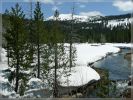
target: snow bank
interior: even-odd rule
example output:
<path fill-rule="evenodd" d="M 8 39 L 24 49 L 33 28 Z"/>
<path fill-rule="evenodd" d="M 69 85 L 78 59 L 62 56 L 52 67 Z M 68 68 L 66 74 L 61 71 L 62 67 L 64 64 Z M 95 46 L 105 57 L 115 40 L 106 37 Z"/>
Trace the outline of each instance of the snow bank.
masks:
<path fill-rule="evenodd" d="M 83 66 L 79 66 L 77 67 L 73 67 L 71 70 L 73 71 L 70 73 L 71 75 L 67 77 L 63 76 L 60 78 L 61 83 L 62 81 L 61 86 L 81 86 L 86 84 L 92 80 L 99 80 L 100 78 L 99 74 L 93 69 L 91 67 Z M 67 78 L 68 80 L 69 83 L 66 82 Z"/>
<path fill-rule="evenodd" d="M 48 84 L 47 83 L 42 81 L 41 79 L 35 78 L 31 78 L 28 82 L 27 84 L 29 88 L 30 91 L 41 89 L 48 88 Z"/>
<path fill-rule="evenodd" d="M 133 48 L 133 45 L 130 43 L 106 43 L 106 45 L 113 46 L 113 47 L 126 48 Z"/>
<path fill-rule="evenodd" d="M 40 79 L 36 78 L 31 78 L 28 83 L 28 85 L 30 85 L 34 82 L 36 82 L 39 83 L 37 82 L 42 83 L 42 82 Z"/>
<path fill-rule="evenodd" d="M 107 54 L 112 53 L 116 53 L 120 51 L 120 49 L 119 48 L 108 45 L 100 45 L 98 44 L 97 46 L 93 46 L 90 44 L 84 43 L 82 44 L 78 44 L 76 45 L 77 51 L 77 61 L 76 62 L 77 66 L 86 66 L 90 63 L 92 63 L 106 56 Z"/>

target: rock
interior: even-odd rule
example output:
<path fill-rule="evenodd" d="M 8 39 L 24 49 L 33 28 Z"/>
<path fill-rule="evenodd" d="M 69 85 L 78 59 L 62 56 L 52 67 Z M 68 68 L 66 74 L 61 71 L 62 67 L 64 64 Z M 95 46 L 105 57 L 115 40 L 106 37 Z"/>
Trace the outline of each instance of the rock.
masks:
<path fill-rule="evenodd" d="M 126 59 L 131 62 L 131 55 L 133 54 L 129 53 L 127 53 L 124 55 L 124 59 Z"/>

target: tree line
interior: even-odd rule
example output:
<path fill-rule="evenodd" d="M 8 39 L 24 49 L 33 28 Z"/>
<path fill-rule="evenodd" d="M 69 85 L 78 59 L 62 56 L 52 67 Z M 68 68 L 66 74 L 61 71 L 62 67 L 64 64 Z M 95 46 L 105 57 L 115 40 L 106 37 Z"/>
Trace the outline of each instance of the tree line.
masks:
<path fill-rule="evenodd" d="M 131 41 L 131 23 L 121 23 L 120 25 L 118 21 L 118 24 L 114 26 L 112 25 L 108 25 L 108 24 L 110 20 L 101 20 L 101 22 L 100 23 L 95 21 L 93 22 L 87 21 L 89 22 L 82 22 L 80 23 L 74 22 L 74 26 L 73 24 L 75 31 L 74 29 L 73 35 L 77 38 L 73 40 L 75 41 L 73 42 L 85 43 L 83 42 L 94 43 L 101 43 L 105 42 L 114 43 L 123 43 L 125 42 L 130 43 Z M 68 34 L 67 34 L 70 30 L 72 28 L 68 27 L 71 25 L 69 21 L 64 21 L 60 22 L 61 24 L 61 26 L 64 32 L 65 32 L 65 37 L 67 43 L 69 41 L 67 41 L 68 39 Z M 49 23 L 51 22 L 46 22 Z"/>

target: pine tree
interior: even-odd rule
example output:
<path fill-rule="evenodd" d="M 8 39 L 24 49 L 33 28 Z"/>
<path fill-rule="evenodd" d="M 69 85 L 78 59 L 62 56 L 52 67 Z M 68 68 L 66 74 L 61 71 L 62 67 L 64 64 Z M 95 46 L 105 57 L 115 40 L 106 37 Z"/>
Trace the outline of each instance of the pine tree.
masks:
<path fill-rule="evenodd" d="M 100 42 L 102 43 L 106 43 L 106 40 L 104 35 L 102 33 L 101 35 Z"/>
<path fill-rule="evenodd" d="M 29 54 L 31 62 L 31 65 L 34 61 L 32 60 L 34 60 L 34 56 L 33 56 L 35 52 L 34 43 L 35 43 L 34 39 L 35 35 L 33 33 L 33 22 L 32 9 L 33 9 L 32 6 L 32 0 L 30 3 L 30 15 L 29 28 L 29 39 L 28 37 L 29 41 L 28 40 L 29 44 L 29 52 L 30 50 Z"/>
<path fill-rule="evenodd" d="M 57 83 L 57 72 L 58 64 L 58 60 L 57 56 L 58 58 L 57 51 L 57 42 L 58 44 L 57 40 L 58 42 L 58 37 L 60 37 L 56 34 L 58 33 L 55 33 L 55 37 L 54 42 L 55 43 L 54 46 L 55 60 L 54 58 L 55 62 L 54 60 L 55 64 L 55 70 L 54 75 L 55 73 L 54 78 L 55 76 L 54 83 L 54 97 L 57 97 L 58 96 Z M 58 18 L 59 16 L 59 12 L 56 10 L 54 15 L 56 23 L 57 23 Z"/>
<path fill-rule="evenodd" d="M 9 64 L 10 62 L 10 67 L 15 68 L 15 73 L 14 71 L 15 75 L 14 78 L 16 83 L 15 84 L 15 91 L 18 92 L 19 83 L 19 79 L 20 80 L 22 76 L 20 78 L 20 72 L 21 74 L 20 69 L 21 71 L 23 70 L 27 68 L 28 68 L 27 63 L 25 60 L 25 56 L 26 46 L 25 48 L 26 42 L 26 34 L 24 25 L 24 21 L 25 15 L 22 10 L 18 3 L 14 6 L 16 7 L 14 9 L 13 6 L 10 12 L 10 19 L 9 19 L 11 24 L 10 27 L 9 29 L 8 27 L 6 34 L 5 33 L 5 38 L 10 49 L 10 59 Z"/>
<path fill-rule="evenodd" d="M 50 31 L 49 29 L 48 41 L 47 45 L 45 49 L 45 54 L 43 54 L 44 58 L 43 56 L 43 61 L 46 61 L 43 64 L 45 72 L 47 72 L 51 71 L 55 74 L 54 75 L 50 75 L 49 73 L 48 77 L 49 77 L 48 79 L 50 84 L 53 84 L 53 96 L 55 97 L 59 97 L 59 93 L 58 86 L 60 83 L 59 77 L 62 76 L 63 72 L 62 70 L 60 73 L 59 69 L 63 69 L 63 71 L 66 66 L 67 68 L 67 57 L 65 53 L 64 40 L 64 34 L 61 30 L 61 28 L 58 21 L 59 12 L 57 9 L 54 14 L 54 21 L 52 21 L 52 25 Z"/>
<path fill-rule="evenodd" d="M 54 77 L 53 96 L 55 97 L 59 97 L 59 95 L 61 91 L 58 90 L 58 85 L 60 85 L 62 80 L 60 80 L 60 77 L 68 75 L 69 71 L 69 67 L 70 68 L 68 63 L 69 63 L 68 53 L 65 52 L 69 49 L 64 45 L 64 34 L 61 29 L 61 25 L 60 25 L 58 20 L 59 12 L 58 10 L 55 10 L 54 17 L 54 19 L 52 27 L 49 36 L 50 34 L 50 41 L 53 51 L 53 57 L 54 67 L 53 65 L 54 71 Z"/>
<path fill-rule="evenodd" d="M 74 4 L 72 10 L 72 11 L 72 15 L 71 18 L 72 16 L 71 25 L 71 31 L 69 35 L 69 45 L 70 43 L 69 50 L 69 58 L 70 62 L 68 63 L 70 63 L 69 68 L 70 66 L 70 70 L 71 72 L 71 68 L 74 67 L 75 63 L 74 64 L 75 58 L 76 54 L 75 56 L 76 50 L 73 45 L 73 40 L 74 36 L 73 38 L 74 32 L 74 17 L 73 19 L 74 13 Z"/>
<path fill-rule="evenodd" d="M 37 52 L 37 61 L 38 59 L 37 63 L 38 61 L 37 68 L 37 78 L 40 78 L 40 67 L 41 61 L 40 63 L 41 51 L 41 46 L 42 38 L 41 38 L 44 32 L 44 31 L 43 27 L 44 28 L 43 24 L 44 26 L 43 21 L 43 13 L 41 11 L 41 6 L 39 2 L 38 3 L 37 1 L 36 6 L 34 13 L 34 14 L 35 28 L 36 26 L 35 30 L 36 36 L 37 40 L 36 38 Z"/>

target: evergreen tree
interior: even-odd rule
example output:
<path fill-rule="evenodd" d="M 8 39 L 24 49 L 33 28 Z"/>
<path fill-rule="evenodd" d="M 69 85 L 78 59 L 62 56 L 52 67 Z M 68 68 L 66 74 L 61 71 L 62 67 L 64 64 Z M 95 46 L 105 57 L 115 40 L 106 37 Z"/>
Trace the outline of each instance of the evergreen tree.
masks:
<path fill-rule="evenodd" d="M 57 97 L 58 96 L 57 83 L 57 74 L 58 64 L 58 60 L 57 56 L 58 58 L 57 51 L 57 45 L 59 44 L 57 44 L 59 40 L 58 39 L 59 36 L 58 36 L 56 32 L 55 33 L 55 39 L 53 39 L 54 41 L 53 40 L 54 44 L 54 55 L 55 53 L 54 57 L 55 56 L 54 60 L 55 64 L 55 69 L 54 74 L 55 72 L 54 78 L 55 76 L 54 83 L 54 97 Z M 54 15 L 56 23 L 57 23 L 57 19 L 58 20 L 57 18 L 59 17 L 59 12 L 56 10 Z M 55 30 L 57 30 L 56 28 Z"/>
<path fill-rule="evenodd" d="M 101 36 L 100 42 L 102 43 L 106 43 L 106 40 L 104 35 L 102 33 Z"/>
<path fill-rule="evenodd" d="M 54 84 L 53 89 L 53 96 L 55 97 L 59 97 L 59 93 L 58 86 L 60 83 L 60 78 L 64 73 L 65 69 L 68 65 L 68 60 L 67 55 L 65 51 L 65 47 L 63 41 L 64 43 L 64 33 L 61 31 L 58 19 L 59 13 L 57 9 L 54 14 L 54 18 L 53 25 L 51 27 L 49 35 L 49 45 L 48 45 L 50 49 L 51 53 L 50 59 L 51 57 L 52 59 L 51 58 L 52 62 L 49 67 L 52 69 L 54 69 L 53 82 L 54 83 L 53 86 Z M 63 69 L 62 70 L 62 71 L 59 70 Z"/>
<path fill-rule="evenodd" d="M 37 63 L 38 61 L 37 66 L 37 78 L 40 78 L 40 67 L 41 61 L 40 63 L 41 53 L 41 48 L 42 40 L 41 36 L 42 38 L 44 34 L 42 33 L 44 33 L 44 29 L 42 28 L 44 28 L 43 17 L 43 13 L 41 11 L 41 6 L 39 2 L 38 3 L 37 1 L 36 6 L 34 13 L 35 28 L 36 37 L 37 39 L 36 38 L 37 52 Z"/>
<path fill-rule="evenodd" d="M 30 50 L 29 54 L 31 62 L 32 64 L 34 61 L 34 56 L 33 56 L 35 52 L 35 48 L 34 45 L 35 41 L 34 40 L 35 36 L 33 32 L 34 31 L 33 28 L 33 23 L 32 10 L 32 0 L 30 3 L 30 15 L 29 28 L 29 36 L 28 40 L 29 44 L 29 52 Z"/>
<path fill-rule="evenodd" d="M 76 50 L 73 46 L 73 40 L 74 36 L 73 38 L 74 32 L 74 28 L 73 30 L 74 26 L 74 17 L 73 19 L 74 13 L 74 4 L 72 10 L 72 14 L 71 27 L 71 31 L 69 35 L 69 42 L 70 46 L 69 47 L 69 58 L 70 62 L 68 63 L 70 63 L 69 68 L 70 66 L 70 71 L 73 66 L 74 68 L 75 62 L 74 64 Z"/>
<path fill-rule="evenodd" d="M 5 38 L 10 49 L 10 59 L 9 63 L 11 64 L 9 64 L 10 66 L 8 67 L 15 68 L 14 75 L 13 79 L 15 79 L 15 91 L 18 92 L 19 83 L 20 79 L 24 80 L 21 78 L 26 75 L 22 74 L 24 70 L 27 70 L 29 65 L 25 59 L 26 59 L 26 47 L 27 49 L 26 44 L 27 36 L 25 31 L 24 22 L 23 23 L 25 16 L 25 15 L 22 10 L 18 3 L 14 6 L 16 7 L 14 9 L 13 6 L 10 12 L 10 19 L 9 19 L 11 26 L 10 24 L 10 28 L 8 28 L 6 34 L 5 33 Z M 21 77 L 19 76 L 21 75 Z"/>

